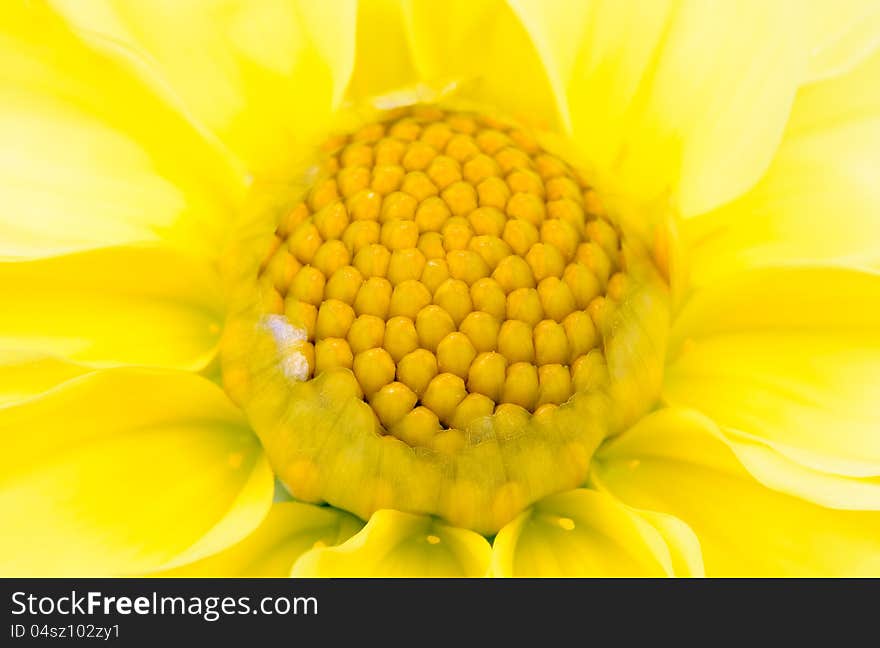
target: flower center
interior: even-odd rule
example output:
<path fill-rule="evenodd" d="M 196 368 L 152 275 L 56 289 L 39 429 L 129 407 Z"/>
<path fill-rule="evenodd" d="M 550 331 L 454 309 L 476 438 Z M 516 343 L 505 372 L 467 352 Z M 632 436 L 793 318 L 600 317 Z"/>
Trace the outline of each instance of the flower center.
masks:
<path fill-rule="evenodd" d="M 493 118 L 420 106 L 399 111 L 330 143 L 316 178 L 300 200 L 283 211 L 257 273 L 259 313 L 252 319 L 274 344 L 267 367 L 257 343 L 224 355 L 225 382 L 250 384 L 237 394 L 252 417 L 253 382 L 267 371 L 287 379 L 285 410 L 256 428 L 271 451 L 276 445 L 276 470 L 296 497 L 326 500 L 365 515 L 385 505 L 431 513 L 491 532 L 542 491 L 574 486 L 585 477 L 589 456 L 608 429 L 607 400 L 610 381 L 606 349 L 616 310 L 631 290 L 624 235 L 604 213 L 594 191 L 568 163 L 547 151 L 526 130 Z M 307 426 L 349 437 L 346 449 Z M 343 479 L 366 477 L 366 482 L 328 485 L 333 470 Z M 519 471 L 515 465 L 524 449 L 537 466 Z M 442 491 L 413 498 L 414 477 L 425 480 L 415 489 L 438 488 Z M 344 489 L 368 491 L 363 498 L 339 495 Z M 339 454 L 347 455 L 347 475 L 340 472 Z M 279 442 L 278 426 L 283 420 L 290 424 Z M 356 434 L 368 430 L 371 441 Z"/>
<path fill-rule="evenodd" d="M 547 413 L 596 379 L 604 364 L 598 333 L 607 293 L 619 297 L 626 284 L 618 230 L 602 216 L 593 192 L 565 162 L 541 149 L 525 132 L 477 117 L 423 109 L 393 121 L 374 123 L 339 141 L 324 166 L 323 176 L 279 224 L 273 249 L 260 275 L 271 286 L 270 297 L 293 325 L 307 332 L 302 351 L 308 362 L 308 377 L 339 367 L 352 370 L 363 393 L 386 431 L 412 446 L 447 449 L 464 444 L 464 432 L 473 420 L 512 405 L 537 414 Z"/>

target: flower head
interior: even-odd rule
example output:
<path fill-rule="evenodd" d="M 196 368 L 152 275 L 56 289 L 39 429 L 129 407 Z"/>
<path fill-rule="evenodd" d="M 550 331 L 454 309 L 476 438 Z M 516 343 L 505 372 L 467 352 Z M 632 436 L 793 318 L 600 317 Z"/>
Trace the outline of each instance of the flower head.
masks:
<path fill-rule="evenodd" d="M 650 409 L 658 396 L 668 309 L 665 287 L 646 250 L 631 243 L 607 215 L 583 178 L 521 128 L 476 114 L 418 106 L 395 111 L 335 140 L 301 200 L 276 214 L 278 225 L 242 248 L 240 236 L 229 258 L 251 260 L 233 273 L 234 293 L 242 298 L 231 307 L 223 350 L 224 386 L 248 414 L 280 479 L 296 499 L 328 502 L 366 518 L 384 508 L 436 515 L 455 524 L 493 535 L 532 501 L 583 484 L 594 448 L 624 424 L 621 414 Z M 649 372 L 639 389 L 622 392 L 636 370 Z M 361 486 L 357 489 L 338 488 L 339 471 Z"/>

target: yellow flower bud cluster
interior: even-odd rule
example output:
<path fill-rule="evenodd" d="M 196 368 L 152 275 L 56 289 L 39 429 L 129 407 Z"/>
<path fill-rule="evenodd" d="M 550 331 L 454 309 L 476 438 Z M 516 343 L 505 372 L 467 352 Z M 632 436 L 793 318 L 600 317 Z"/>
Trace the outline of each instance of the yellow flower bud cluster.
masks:
<path fill-rule="evenodd" d="M 385 430 L 413 446 L 454 449 L 471 421 L 513 406 L 540 416 L 567 401 L 574 392 L 593 388 L 605 371 L 600 331 L 612 305 L 625 294 L 627 281 L 619 231 L 602 213 L 593 191 L 567 163 L 542 149 L 526 131 L 479 115 L 447 112 L 430 106 L 408 108 L 335 141 L 316 181 L 302 201 L 283 214 L 260 274 L 264 306 L 306 332 L 308 342 L 303 348 L 313 376 L 338 367 L 350 369 Z"/>

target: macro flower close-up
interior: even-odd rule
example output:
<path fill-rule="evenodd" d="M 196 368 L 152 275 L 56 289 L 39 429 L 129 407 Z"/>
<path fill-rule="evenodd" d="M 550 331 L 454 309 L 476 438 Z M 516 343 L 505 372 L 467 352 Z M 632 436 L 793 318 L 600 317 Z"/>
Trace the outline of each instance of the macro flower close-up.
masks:
<path fill-rule="evenodd" d="M 0 500 L 1 576 L 392 577 L 880 577 L 880 5 L 874 0 L 327 0 L 12 0 L 0 3 Z"/>

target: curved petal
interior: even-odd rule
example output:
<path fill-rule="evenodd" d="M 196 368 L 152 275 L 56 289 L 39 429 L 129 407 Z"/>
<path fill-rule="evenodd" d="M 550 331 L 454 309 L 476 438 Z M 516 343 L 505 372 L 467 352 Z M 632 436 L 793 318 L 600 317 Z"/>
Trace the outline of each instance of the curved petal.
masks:
<path fill-rule="evenodd" d="M 685 306 L 673 328 L 672 350 L 665 377 L 663 397 L 670 404 L 692 407 L 706 413 L 720 425 L 760 439 L 782 453 L 813 469 L 858 477 L 880 476 L 880 401 L 876 398 L 880 390 L 880 274 L 833 268 L 755 270 L 697 292 Z"/>
<path fill-rule="evenodd" d="M 780 139 L 797 85 L 803 75 L 807 57 L 802 20 L 797 4 L 753 0 L 737 3 L 668 0 L 640 3 L 601 0 L 575 5 L 564 1 L 512 0 L 550 71 L 554 86 L 567 102 L 575 142 L 594 169 L 606 202 L 624 211 L 656 209 L 671 203 L 687 216 L 701 213 L 734 197 L 752 185 L 766 168 Z"/>
<path fill-rule="evenodd" d="M 94 366 L 129 364 L 196 370 L 202 369 L 215 355 L 220 335 L 223 305 L 218 278 L 207 265 L 166 249 L 136 248 L 107 248 L 47 259 L 0 263 L 0 309 L 4 313 L 0 323 L 0 348 L 14 348 L 21 352 L 47 354 Z"/>
<path fill-rule="evenodd" d="M 19 350 L 0 349 L 0 408 L 37 396 L 64 382 L 89 372 L 89 367 L 41 354 Z"/>
<path fill-rule="evenodd" d="M 355 64 L 350 84 L 347 92 L 356 102 L 417 84 L 419 78 L 412 56 L 404 4 L 397 0 L 363 0 L 358 3 Z"/>
<path fill-rule="evenodd" d="M 0 12 L 0 142 L 0 259 L 42 256 L 117 244 L 165 241 L 204 254 L 215 253 L 225 225 L 244 188 L 243 177 L 234 173 L 223 154 L 153 91 L 115 59 L 90 51 L 38 3 L 3 2 Z"/>
<path fill-rule="evenodd" d="M 321 507 L 295 502 L 276 502 L 257 529 L 238 543 L 218 553 L 189 564 L 155 575 L 165 577 L 287 577 L 298 557 L 312 548 L 337 545 L 347 540 L 362 528 L 363 522 L 348 513 L 329 507 Z"/>
<path fill-rule="evenodd" d="M 814 81 L 828 78 L 835 75 L 844 73 L 866 56 L 880 44 L 880 8 L 874 0 L 846 0 L 830 3 L 823 0 L 812 0 L 807 8 L 808 22 L 808 42 L 813 44 L 808 72 L 808 80 Z"/>
<path fill-rule="evenodd" d="M 428 517 L 408 514 L 392 510 L 382 510 L 375 513 L 365 527 L 356 535 L 338 547 L 314 549 L 304 554 L 294 565 L 292 576 L 297 577 L 476 577 L 487 575 L 492 550 L 485 538 L 470 530 L 448 526 Z"/>
<path fill-rule="evenodd" d="M 705 571 L 699 539 L 691 528 L 681 520 L 671 515 L 654 511 L 630 508 L 633 512 L 653 526 L 663 536 L 669 551 L 672 567 L 672 573 L 678 577 L 705 577 Z"/>
<path fill-rule="evenodd" d="M 352 70 L 354 51 L 355 4 L 352 0 L 333 0 L 322 2 L 279 0 L 224 0 L 130 2 L 123 0 L 52 0 L 52 5 L 74 25 L 88 42 L 103 50 L 128 50 L 143 61 L 192 118 L 215 134 L 253 173 L 261 177 L 282 178 L 291 171 L 288 165 L 300 159 L 319 131 L 327 125 L 330 112 L 340 100 Z"/>
<path fill-rule="evenodd" d="M 750 267 L 809 263 L 870 264 L 880 268 L 880 250 L 875 242 L 880 239 L 880 154 L 880 55 L 879 51 L 846 75 L 804 87 L 799 91 L 784 139 L 768 172 L 750 192 L 719 209 L 683 224 L 688 250 L 691 280 L 699 285 Z"/>
<path fill-rule="evenodd" d="M 441 89 L 449 84 L 457 84 L 462 98 L 485 105 L 531 126 L 549 129 L 567 125 L 568 119 L 564 104 L 560 102 L 548 78 L 546 69 L 525 27 L 504 0 L 473 1 L 469 0 L 452 0 L 440 3 L 430 0 L 412 0 L 403 7 L 403 18 L 417 80 L 435 89 Z"/>
<path fill-rule="evenodd" d="M 240 414 L 216 385 L 189 373 L 114 370 L 94 373 L 69 382 L 39 398 L 0 411 L 0 435 L 5 441 L 0 463 L 0 516 L 6 521 L 0 543 L 0 571 L 3 575 L 94 576 L 144 572 L 199 558 L 233 544 L 257 526 L 272 504 L 273 478 L 259 443 Z"/>
<path fill-rule="evenodd" d="M 763 440 L 729 429 L 722 429 L 726 442 L 742 463 L 756 479 L 770 488 L 806 499 L 826 507 L 850 510 L 880 510 L 880 477 L 852 477 L 842 476 L 810 468 L 790 459 Z"/>
<path fill-rule="evenodd" d="M 694 542 L 675 542 L 686 537 L 684 525 L 670 517 L 653 514 L 646 518 L 624 506 L 606 493 L 580 488 L 546 498 L 503 528 L 496 537 L 493 546 L 492 574 L 496 576 L 527 577 L 599 577 L 630 576 L 653 577 L 674 575 L 677 567 L 686 570 L 680 575 L 691 575 L 691 566 L 700 564 L 698 544 L 693 560 Z M 676 546 L 676 555 L 682 558 L 673 566 L 672 551 L 666 540 L 671 539 Z"/>
<path fill-rule="evenodd" d="M 666 409 L 656 412 L 600 449 L 592 473 L 593 483 L 630 505 L 665 512 L 683 520 L 698 535 L 708 576 L 876 576 L 880 573 L 880 511 L 834 510 L 769 488 L 756 480 L 710 420 L 690 410 Z"/>

